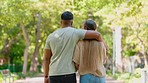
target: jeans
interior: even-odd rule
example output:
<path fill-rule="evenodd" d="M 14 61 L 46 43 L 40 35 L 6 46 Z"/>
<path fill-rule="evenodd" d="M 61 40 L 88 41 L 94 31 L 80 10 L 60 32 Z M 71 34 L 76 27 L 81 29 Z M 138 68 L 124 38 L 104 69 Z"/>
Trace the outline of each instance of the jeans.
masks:
<path fill-rule="evenodd" d="M 86 75 L 81 75 L 80 78 L 80 83 L 106 83 L 105 77 L 101 77 L 95 76 L 91 74 L 84 74 Z"/>
<path fill-rule="evenodd" d="M 74 73 L 75 74 L 62 75 L 55 76 L 51 76 L 49 77 L 50 83 L 76 83 L 76 74 Z"/>

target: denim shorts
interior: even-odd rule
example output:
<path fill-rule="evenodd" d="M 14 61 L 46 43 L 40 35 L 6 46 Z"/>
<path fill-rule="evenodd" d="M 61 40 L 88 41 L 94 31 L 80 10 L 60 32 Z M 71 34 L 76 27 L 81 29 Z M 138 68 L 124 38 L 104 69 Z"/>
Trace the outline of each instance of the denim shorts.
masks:
<path fill-rule="evenodd" d="M 95 76 L 91 74 L 84 74 L 86 75 L 81 75 L 80 78 L 80 83 L 106 83 L 105 77 L 101 77 Z"/>

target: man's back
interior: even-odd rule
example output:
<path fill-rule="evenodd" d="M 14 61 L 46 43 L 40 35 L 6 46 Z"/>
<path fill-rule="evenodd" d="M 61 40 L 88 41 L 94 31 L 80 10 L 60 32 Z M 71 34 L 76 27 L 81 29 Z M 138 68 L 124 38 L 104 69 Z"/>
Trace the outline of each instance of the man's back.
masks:
<path fill-rule="evenodd" d="M 79 39 L 83 39 L 86 31 L 74 29 L 74 28 L 69 27 L 67 28 L 62 28 L 57 30 L 48 36 L 47 41 L 46 40 L 47 44 L 51 47 L 46 46 L 46 48 L 50 48 L 52 52 L 52 57 L 51 57 L 49 74 L 50 76 L 61 75 L 75 73 L 75 67 L 72 61 L 73 53 L 74 49 L 76 44 Z"/>
<path fill-rule="evenodd" d="M 92 31 L 79 30 L 72 28 L 71 27 L 73 23 L 73 14 L 71 12 L 67 11 L 66 11 L 62 13 L 61 18 L 61 28 L 63 29 L 60 29 L 51 34 L 47 39 L 44 51 L 44 69 L 45 83 L 48 83 L 48 76 L 50 79 L 50 83 L 76 83 L 76 78 L 75 69 L 74 65 L 72 61 L 73 53 L 75 46 L 78 40 L 86 38 L 87 39 L 94 39 L 101 40 L 100 34 L 98 32 Z"/>

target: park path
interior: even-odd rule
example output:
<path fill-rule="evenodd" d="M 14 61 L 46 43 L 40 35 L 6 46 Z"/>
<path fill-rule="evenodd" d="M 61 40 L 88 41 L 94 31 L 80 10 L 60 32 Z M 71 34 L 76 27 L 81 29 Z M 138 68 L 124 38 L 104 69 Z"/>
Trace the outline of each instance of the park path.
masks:
<path fill-rule="evenodd" d="M 44 77 L 43 76 L 39 76 L 40 77 L 25 78 L 27 79 L 17 80 L 12 83 L 44 83 L 43 80 L 44 82 Z M 106 83 L 124 83 L 124 82 L 116 80 L 112 78 L 108 77 L 106 77 Z M 79 76 L 77 74 L 77 80 L 78 82 L 76 83 L 79 83 Z"/>

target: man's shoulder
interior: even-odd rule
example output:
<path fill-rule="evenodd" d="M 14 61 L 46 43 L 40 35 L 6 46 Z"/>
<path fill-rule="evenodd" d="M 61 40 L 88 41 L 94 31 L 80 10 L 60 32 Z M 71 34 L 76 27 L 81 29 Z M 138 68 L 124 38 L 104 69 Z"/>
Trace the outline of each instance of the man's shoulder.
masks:
<path fill-rule="evenodd" d="M 64 28 L 58 29 L 55 31 L 53 32 L 61 31 L 74 30 L 78 30 L 76 28 L 72 27 L 67 27 L 69 28 Z"/>
<path fill-rule="evenodd" d="M 68 27 L 70 28 L 66 28 L 72 30 L 78 30 L 74 27 Z"/>
<path fill-rule="evenodd" d="M 54 31 L 49 34 L 49 36 L 54 34 L 58 32 L 59 31 L 61 30 L 59 29 L 58 29 Z"/>
<path fill-rule="evenodd" d="M 73 27 L 69 27 L 69 29 L 78 30 L 84 30 L 84 29 Z"/>

